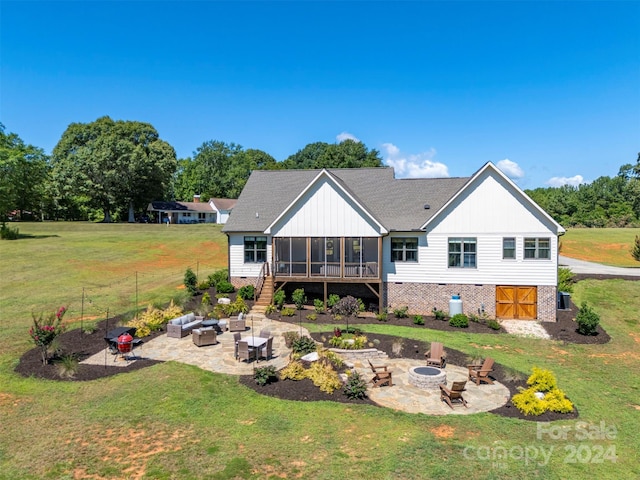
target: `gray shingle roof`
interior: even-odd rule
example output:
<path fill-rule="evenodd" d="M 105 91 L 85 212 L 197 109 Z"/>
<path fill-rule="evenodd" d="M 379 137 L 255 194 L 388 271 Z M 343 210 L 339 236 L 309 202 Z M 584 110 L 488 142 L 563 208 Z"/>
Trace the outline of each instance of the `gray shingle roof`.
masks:
<path fill-rule="evenodd" d="M 359 202 L 389 231 L 409 231 L 418 229 L 454 195 L 470 178 L 406 179 L 395 179 L 393 168 L 364 168 L 362 169 L 332 169 L 328 170 L 332 177 Z M 252 172 L 222 232 L 263 232 L 284 211 L 322 170 L 283 170 L 275 171 L 257 170 Z M 425 204 L 431 205 L 429 209 L 424 208 Z"/>

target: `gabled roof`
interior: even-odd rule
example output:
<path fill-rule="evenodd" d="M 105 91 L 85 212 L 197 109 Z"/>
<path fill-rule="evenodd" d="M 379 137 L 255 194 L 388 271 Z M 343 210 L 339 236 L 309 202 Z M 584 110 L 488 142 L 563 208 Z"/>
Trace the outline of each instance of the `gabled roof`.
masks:
<path fill-rule="evenodd" d="M 326 171 L 352 198 L 356 199 L 369 214 L 387 231 L 404 231 L 419 230 L 469 179 L 465 178 L 413 179 L 395 179 L 393 169 L 388 167 L 378 168 L 344 169 L 330 169 Z M 249 178 L 228 221 L 223 229 L 224 233 L 239 232 L 265 232 L 309 187 L 319 174 L 319 170 L 254 170 Z"/>
<path fill-rule="evenodd" d="M 367 207 L 360 201 L 354 193 L 350 191 L 346 185 L 337 177 L 333 175 L 326 169 L 322 169 L 316 176 L 298 195 L 274 220 L 266 229 L 265 233 L 270 234 L 272 229 L 276 223 L 286 215 L 290 211 L 295 208 L 297 202 L 302 197 L 324 178 L 334 184 L 338 189 L 343 191 L 350 199 L 351 203 L 359 207 L 378 227 L 381 233 L 388 233 L 384 226 L 380 223 L 373 213 L 369 211 Z"/>
<path fill-rule="evenodd" d="M 200 202 L 165 201 L 152 201 L 147 208 L 148 211 L 167 211 L 190 212 L 204 212 L 213 213 L 213 210 L 208 203 Z"/>
<path fill-rule="evenodd" d="M 209 203 L 213 205 L 216 210 L 221 211 L 231 211 L 235 206 L 237 202 L 237 199 L 217 198 L 210 198 Z"/>
<path fill-rule="evenodd" d="M 561 234 L 565 233 L 564 228 L 557 222 L 544 210 L 536 203 L 508 177 L 498 168 L 492 162 L 488 162 L 469 178 L 465 185 L 451 196 L 420 228 L 424 230 L 443 211 L 452 203 L 457 199 L 477 181 L 485 172 L 490 171 L 495 174 L 508 184 L 512 190 L 513 194 L 518 195 L 535 210 L 536 210 L 552 224 L 556 229 L 556 234 Z"/>

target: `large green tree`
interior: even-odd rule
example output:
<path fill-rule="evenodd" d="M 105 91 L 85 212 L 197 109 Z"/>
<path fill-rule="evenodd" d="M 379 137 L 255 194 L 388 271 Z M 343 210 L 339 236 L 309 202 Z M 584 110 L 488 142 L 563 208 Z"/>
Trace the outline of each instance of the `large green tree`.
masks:
<path fill-rule="evenodd" d="M 45 182 L 47 178 L 48 158 L 42 149 L 24 143 L 16 133 L 5 133 L 5 127 L 0 122 L 0 221 L 5 222 L 10 211 L 17 210 L 19 216 L 25 218 L 25 211 L 33 214 L 40 212 L 43 202 Z"/>
<path fill-rule="evenodd" d="M 289 169 L 345 168 L 382 167 L 383 163 L 382 159 L 378 151 L 374 149 L 370 150 L 361 142 L 348 139 L 339 143 L 331 144 L 320 142 L 310 143 L 301 150 L 287 158 L 283 163 L 283 167 Z"/>
<path fill-rule="evenodd" d="M 244 150 L 240 145 L 212 140 L 204 143 L 195 151 L 194 158 L 181 160 L 175 186 L 175 194 L 177 199 L 186 200 L 192 199 L 194 194 L 198 194 L 207 199 L 211 197 L 226 198 L 237 198 L 241 192 L 251 172 L 258 169 L 276 169 L 280 166 L 272 156 L 260 150 L 252 149 Z"/>
<path fill-rule="evenodd" d="M 170 187 L 177 165 L 175 150 L 166 142 L 160 139 L 157 131 L 150 124 L 136 121 L 115 121 L 106 116 L 87 124 L 73 123 L 67 128 L 53 151 L 53 165 L 52 179 L 60 199 L 67 202 L 78 203 L 103 212 L 105 222 L 110 222 L 112 214 L 128 212 L 128 221 L 133 221 L 134 211 L 142 211 L 151 200 L 164 198 Z"/>

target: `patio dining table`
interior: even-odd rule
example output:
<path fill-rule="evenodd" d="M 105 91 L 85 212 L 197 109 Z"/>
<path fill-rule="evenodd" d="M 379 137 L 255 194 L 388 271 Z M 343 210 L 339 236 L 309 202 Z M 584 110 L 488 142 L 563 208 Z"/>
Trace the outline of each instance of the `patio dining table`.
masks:
<path fill-rule="evenodd" d="M 249 346 L 255 349 L 259 349 L 266 344 L 267 340 L 268 339 L 256 336 L 248 336 L 244 338 L 243 337 L 242 341 L 246 341 Z"/>

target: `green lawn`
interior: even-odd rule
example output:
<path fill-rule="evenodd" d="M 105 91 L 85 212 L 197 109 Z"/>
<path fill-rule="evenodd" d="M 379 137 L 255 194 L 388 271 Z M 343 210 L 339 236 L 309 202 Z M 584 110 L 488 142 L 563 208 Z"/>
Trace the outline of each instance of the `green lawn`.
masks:
<path fill-rule="evenodd" d="M 560 240 L 562 245 L 560 253 L 569 257 L 621 267 L 640 267 L 640 263 L 632 257 L 630 252 L 634 245 L 635 237 L 640 235 L 640 228 L 582 228 L 568 230 Z"/>
<path fill-rule="evenodd" d="M 348 405 L 330 402 L 310 403 L 285 401 L 261 396 L 239 385 L 238 379 L 171 362 L 93 382 L 75 383 L 25 379 L 12 372 L 21 354 L 31 347 L 27 333 L 32 313 L 51 312 L 62 304 L 70 306 L 67 319 L 79 321 L 85 291 L 84 317 L 133 311 L 136 301 L 136 276 L 138 305 L 183 298 L 184 290 L 179 288 L 186 268 L 198 269 L 201 277 L 226 266 L 226 237 L 213 225 L 109 225 L 48 223 L 18 225 L 30 238 L 0 243 L 2 290 L 0 320 L 3 330 L 0 353 L 0 479 L 233 478 L 300 478 L 435 479 L 459 476 L 468 479 L 528 479 L 637 478 L 640 474 L 636 459 L 640 446 L 637 434 L 640 411 L 637 372 L 640 365 L 638 315 L 640 308 L 640 282 L 588 281 L 578 283 L 572 298 L 578 302 L 585 300 L 594 305 L 613 341 L 606 345 L 585 346 L 508 336 L 436 332 L 449 348 L 492 355 L 498 362 L 527 373 L 533 365 L 552 369 L 580 412 L 580 422 L 565 421 L 544 425 L 485 414 L 437 417 L 408 414 L 378 407 Z M 431 340 L 435 333 L 426 329 L 404 328 L 377 323 L 364 329 L 419 340 Z M 608 439 L 598 433 L 600 426 L 617 429 Z"/>

